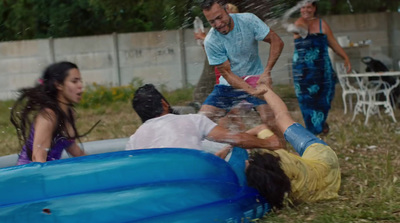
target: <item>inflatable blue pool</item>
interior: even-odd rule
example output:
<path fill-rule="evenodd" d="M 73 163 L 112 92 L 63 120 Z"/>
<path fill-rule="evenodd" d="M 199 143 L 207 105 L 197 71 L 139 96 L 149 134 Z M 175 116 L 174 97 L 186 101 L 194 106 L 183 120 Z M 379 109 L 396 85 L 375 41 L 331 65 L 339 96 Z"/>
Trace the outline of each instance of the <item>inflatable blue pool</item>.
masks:
<path fill-rule="evenodd" d="M 268 205 L 255 189 L 246 186 L 239 179 L 230 165 L 223 160 L 211 154 L 196 150 L 172 148 L 154 149 L 114 152 L 60 160 L 44 163 L 33 163 L 25 165 L 9 167 L 0 169 L 0 222 L 154 222 L 200 222 L 249 222 L 254 219 L 262 217 L 269 209 Z"/>

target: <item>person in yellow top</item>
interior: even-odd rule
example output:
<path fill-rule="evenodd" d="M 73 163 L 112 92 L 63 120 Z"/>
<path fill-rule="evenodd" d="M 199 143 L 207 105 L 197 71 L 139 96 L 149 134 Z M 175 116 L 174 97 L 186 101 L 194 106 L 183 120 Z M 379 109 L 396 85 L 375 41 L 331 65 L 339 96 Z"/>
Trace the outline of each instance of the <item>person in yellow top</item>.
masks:
<path fill-rule="evenodd" d="M 247 184 L 252 187 L 256 188 L 265 199 L 273 206 L 278 208 L 281 207 L 286 193 L 293 202 L 309 202 L 337 197 L 341 181 L 340 169 L 338 159 L 335 152 L 324 142 L 292 119 L 285 104 L 278 95 L 265 85 L 261 85 L 258 89 L 272 109 L 275 115 L 278 128 L 283 133 L 285 138 L 294 148 L 298 154 L 295 154 L 283 149 L 276 149 L 260 150 L 251 154 L 247 163 L 246 172 Z M 266 126 L 261 126 L 251 131 L 256 132 L 259 138 L 266 139 L 274 134 L 264 127 Z"/>

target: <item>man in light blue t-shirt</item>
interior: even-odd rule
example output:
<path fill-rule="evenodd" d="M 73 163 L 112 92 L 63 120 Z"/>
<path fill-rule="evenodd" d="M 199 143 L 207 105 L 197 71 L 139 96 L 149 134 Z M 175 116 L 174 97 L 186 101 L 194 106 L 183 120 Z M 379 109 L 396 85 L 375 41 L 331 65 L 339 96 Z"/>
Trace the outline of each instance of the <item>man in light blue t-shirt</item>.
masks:
<path fill-rule="evenodd" d="M 268 106 L 264 100 L 253 96 L 258 84 L 263 84 L 272 85 L 271 74 L 271 70 L 279 57 L 283 48 L 284 44 L 280 37 L 273 31 L 261 20 L 253 14 L 249 13 L 245 13 L 229 14 L 221 0 L 205 0 L 201 5 L 204 15 L 212 27 L 205 39 L 204 45 L 210 65 L 215 65 L 221 74 L 219 84 L 215 85 L 213 92 L 207 98 L 199 111 L 214 120 L 224 115 L 235 105 L 244 100 L 252 103 L 260 115 L 263 122 L 273 128 L 267 120 L 274 117 L 269 110 Z M 258 41 L 263 41 L 270 44 L 270 53 L 266 67 L 264 68 L 260 59 L 258 49 Z"/>

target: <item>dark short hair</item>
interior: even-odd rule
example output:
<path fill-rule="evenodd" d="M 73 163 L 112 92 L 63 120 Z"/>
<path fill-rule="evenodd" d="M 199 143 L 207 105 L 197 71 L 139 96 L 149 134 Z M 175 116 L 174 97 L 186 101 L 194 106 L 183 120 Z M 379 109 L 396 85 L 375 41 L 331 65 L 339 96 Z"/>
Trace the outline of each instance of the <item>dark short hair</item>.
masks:
<path fill-rule="evenodd" d="M 134 96 L 132 100 L 132 106 L 135 111 L 139 116 L 143 122 L 153 118 L 159 117 L 163 112 L 162 99 L 169 105 L 169 103 L 160 92 L 156 89 L 154 85 L 150 84 L 146 84 L 140 87 L 135 91 Z M 173 109 L 169 106 L 169 112 L 169 113 L 178 114 Z"/>
<path fill-rule="evenodd" d="M 249 157 L 249 165 L 246 170 L 246 176 L 248 185 L 258 190 L 259 192 L 266 200 L 271 206 L 277 208 L 281 208 L 283 205 L 285 194 L 290 193 L 291 189 L 291 183 L 288 177 L 284 172 L 280 166 L 280 158 L 268 153 L 263 154 L 255 153 Z"/>
<path fill-rule="evenodd" d="M 210 10 L 212 6 L 216 3 L 222 6 L 223 6 L 227 3 L 226 2 L 225 0 L 205 0 L 200 4 L 200 8 L 203 10 Z"/>

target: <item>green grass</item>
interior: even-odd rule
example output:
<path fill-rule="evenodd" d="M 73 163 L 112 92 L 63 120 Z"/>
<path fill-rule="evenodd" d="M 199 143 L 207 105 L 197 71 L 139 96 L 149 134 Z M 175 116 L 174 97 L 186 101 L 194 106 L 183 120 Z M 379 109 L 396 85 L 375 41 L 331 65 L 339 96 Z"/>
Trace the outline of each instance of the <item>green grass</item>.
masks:
<path fill-rule="evenodd" d="M 270 222 L 383 222 L 400 222 L 400 123 L 394 123 L 387 115 L 382 112 L 382 119 L 372 117 L 368 125 L 363 126 L 364 116 L 359 114 L 354 122 L 351 122 L 352 114 L 344 115 L 340 89 L 338 89 L 328 121 L 332 131 L 323 138 L 337 153 L 342 171 L 342 183 L 338 198 L 333 200 L 301 204 L 294 207 L 286 207 L 281 210 L 272 212 L 257 222 L 263 223 Z M 78 115 L 77 126 L 82 134 L 86 131 L 99 119 L 103 120 L 89 135 L 82 139 L 83 142 L 104 139 L 127 137 L 131 135 L 141 123 L 138 117 L 132 110 L 129 96 L 126 100 L 113 101 L 112 96 L 110 101 L 105 101 L 95 106 L 77 106 Z M 0 156 L 19 152 L 19 148 L 14 128 L 9 121 L 9 109 L 12 105 L 12 101 L 0 102 Z M 274 88 L 287 104 L 295 120 L 303 124 L 302 118 L 292 86 L 275 86 Z M 172 92 L 163 91 L 170 103 L 174 105 L 185 105 L 191 100 L 193 87 Z M 400 120 L 400 109 L 395 111 L 397 120 Z M 132 94 L 131 90 L 128 94 Z"/>

